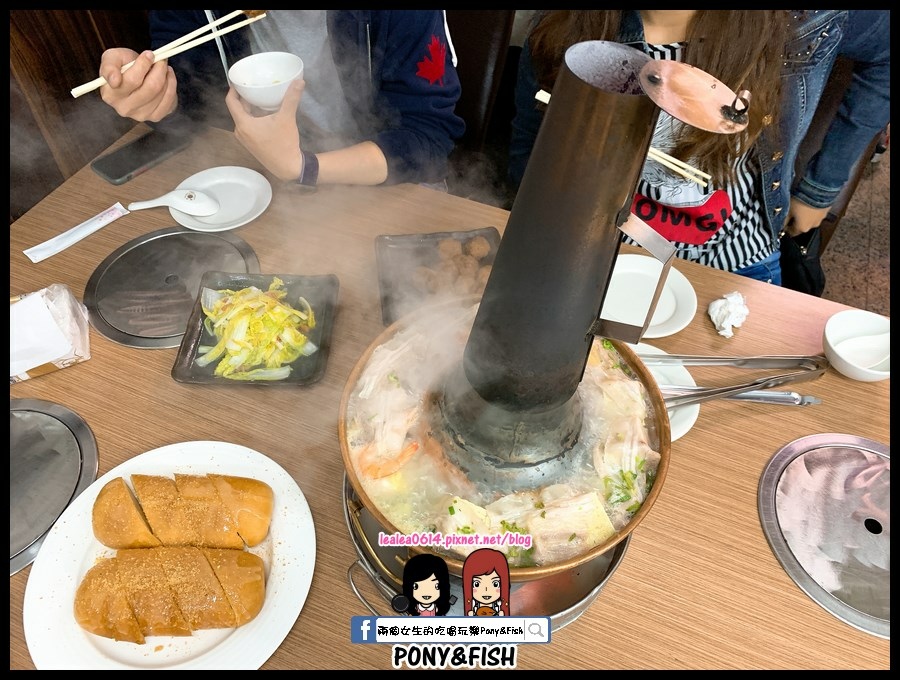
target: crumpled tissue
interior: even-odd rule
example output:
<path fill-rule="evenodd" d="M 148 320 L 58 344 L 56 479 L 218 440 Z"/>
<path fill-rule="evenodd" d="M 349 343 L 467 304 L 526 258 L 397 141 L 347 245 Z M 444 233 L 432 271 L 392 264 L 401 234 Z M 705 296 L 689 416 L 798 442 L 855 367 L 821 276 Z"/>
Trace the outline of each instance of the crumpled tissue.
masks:
<path fill-rule="evenodd" d="M 49 373 L 90 359 L 89 324 L 88 310 L 85 305 L 77 300 L 68 287 L 62 284 L 52 284 L 46 288 L 10 299 L 10 385 Z"/>
<path fill-rule="evenodd" d="M 719 334 L 727 338 L 734 336 L 732 328 L 740 327 L 749 315 L 749 310 L 741 293 L 735 291 L 726 294 L 722 297 L 711 302 L 708 308 L 708 313 Z"/>

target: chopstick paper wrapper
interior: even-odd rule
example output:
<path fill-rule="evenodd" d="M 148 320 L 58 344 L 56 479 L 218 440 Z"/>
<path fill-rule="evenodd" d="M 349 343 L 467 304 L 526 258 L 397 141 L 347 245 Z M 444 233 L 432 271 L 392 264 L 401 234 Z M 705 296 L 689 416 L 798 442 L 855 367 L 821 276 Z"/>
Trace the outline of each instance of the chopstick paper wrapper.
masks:
<path fill-rule="evenodd" d="M 10 310 L 10 385 L 46 374 L 90 359 L 89 332 L 89 321 L 87 308 L 75 298 L 68 287 L 63 284 L 52 284 L 46 288 L 21 296 L 11 297 Z"/>
<path fill-rule="evenodd" d="M 120 217 L 130 213 L 121 203 L 117 203 L 106 210 L 84 222 L 42 243 L 22 251 L 32 262 L 37 263 L 54 255 L 69 247 Z"/>

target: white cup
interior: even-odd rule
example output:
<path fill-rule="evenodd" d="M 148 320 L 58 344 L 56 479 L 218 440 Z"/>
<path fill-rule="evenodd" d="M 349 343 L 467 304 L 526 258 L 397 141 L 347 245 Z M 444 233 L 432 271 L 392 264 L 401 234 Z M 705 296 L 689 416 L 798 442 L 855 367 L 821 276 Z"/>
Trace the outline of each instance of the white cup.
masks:
<path fill-rule="evenodd" d="M 232 65 L 228 72 L 229 81 L 243 99 L 264 111 L 273 112 L 279 109 L 290 83 L 303 77 L 304 67 L 302 59 L 294 54 L 283 52 L 263 52 L 246 57 Z"/>

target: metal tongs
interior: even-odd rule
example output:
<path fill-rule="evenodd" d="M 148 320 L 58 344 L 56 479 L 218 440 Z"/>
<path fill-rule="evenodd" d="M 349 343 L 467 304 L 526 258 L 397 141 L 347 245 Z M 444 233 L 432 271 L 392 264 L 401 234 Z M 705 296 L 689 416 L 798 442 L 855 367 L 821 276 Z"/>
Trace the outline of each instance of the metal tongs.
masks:
<path fill-rule="evenodd" d="M 823 401 L 815 396 L 802 395 L 794 391 L 781 391 L 762 389 L 764 390 L 753 390 L 723 397 L 723 399 L 779 405 L 803 406 L 819 404 Z M 687 386 L 658 384 L 665 403 L 674 398 L 684 395 L 688 395 L 707 390 L 708 388 L 697 386 Z"/>
<path fill-rule="evenodd" d="M 820 376 L 827 370 L 829 363 L 824 355 L 793 356 L 781 355 L 766 355 L 746 357 L 727 357 L 688 355 L 660 355 L 635 352 L 645 365 L 716 366 L 729 366 L 748 369 L 773 369 L 786 368 L 795 370 L 730 386 L 689 388 L 675 387 L 668 389 L 664 401 L 667 409 L 723 398 L 732 398 L 754 392 L 748 399 L 759 400 L 765 393 L 759 391 L 783 385 L 811 380 Z M 791 403 L 797 405 L 803 405 L 819 402 L 791 393 L 779 393 L 775 403 Z"/>

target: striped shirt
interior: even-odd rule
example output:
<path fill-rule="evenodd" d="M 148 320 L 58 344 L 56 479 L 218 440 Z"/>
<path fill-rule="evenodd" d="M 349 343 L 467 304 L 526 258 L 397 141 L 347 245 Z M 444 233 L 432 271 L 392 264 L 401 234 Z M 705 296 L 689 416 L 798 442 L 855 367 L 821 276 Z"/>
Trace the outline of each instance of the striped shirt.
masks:
<path fill-rule="evenodd" d="M 728 271 L 733 271 L 753 264 L 770 255 L 775 250 L 762 219 L 762 205 L 757 193 L 760 171 L 751 153 L 735 161 L 736 180 L 721 187 L 703 187 L 650 159 L 646 161 L 636 188 L 632 212 L 676 246 L 676 257 Z M 661 110 L 651 144 L 658 150 L 671 154 L 681 122 Z M 647 45 L 647 53 L 654 59 L 682 60 L 684 42 L 665 45 Z M 634 244 L 630 238 L 623 237 L 624 242 Z M 690 159 L 680 159 L 695 165 Z"/>

